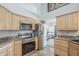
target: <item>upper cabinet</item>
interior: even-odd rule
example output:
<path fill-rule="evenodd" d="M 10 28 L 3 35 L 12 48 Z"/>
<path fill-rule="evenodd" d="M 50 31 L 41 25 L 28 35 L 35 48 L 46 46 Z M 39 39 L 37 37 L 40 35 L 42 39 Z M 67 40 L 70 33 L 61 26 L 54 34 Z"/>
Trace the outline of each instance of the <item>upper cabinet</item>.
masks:
<path fill-rule="evenodd" d="M 6 30 L 12 30 L 13 29 L 12 24 L 13 26 L 12 22 L 13 24 L 12 20 L 13 21 L 12 17 L 12 13 L 8 12 L 5 14 L 7 14 L 6 19 Z"/>
<path fill-rule="evenodd" d="M 29 18 L 28 17 L 20 16 L 20 22 L 23 23 L 30 24 L 31 23 Z"/>
<path fill-rule="evenodd" d="M 20 23 L 32 24 L 33 26 L 32 27 L 34 31 L 35 29 L 35 24 L 40 22 L 38 21 L 37 21 L 29 17 L 27 17 L 15 14 L 11 12 L 5 8 L 1 6 L 0 7 L 0 30 L 20 30 Z"/>
<path fill-rule="evenodd" d="M 65 29 L 66 25 L 66 16 L 63 16 L 55 18 L 57 19 L 56 24 L 56 29 L 59 30 L 65 30 L 66 28 Z"/>
<path fill-rule="evenodd" d="M 35 30 L 35 23 L 33 21 L 32 26 L 32 30 Z"/>
<path fill-rule="evenodd" d="M 12 13 L 11 13 L 7 10 L 4 8 L 0 6 L 0 15 L 1 13 L 0 18 L 0 30 L 12 30 Z"/>
<path fill-rule="evenodd" d="M 40 27 L 41 21 L 38 20 L 34 20 L 33 18 L 32 23 L 32 29 L 35 30 L 36 30 L 36 26 L 38 23 L 38 29 Z"/>
<path fill-rule="evenodd" d="M 13 14 L 13 30 L 19 30 L 20 26 L 20 16 L 19 16 L 15 14 Z"/>
<path fill-rule="evenodd" d="M 79 26 L 78 24 L 79 20 L 78 22 L 78 16 L 79 18 L 78 12 L 74 12 L 74 13 L 67 14 L 62 16 L 57 17 L 56 20 L 57 18 L 56 23 L 56 29 L 59 30 L 78 30 Z"/>
<path fill-rule="evenodd" d="M 71 14 L 66 15 L 67 17 L 66 30 L 77 30 L 78 28 L 78 16 L 77 15 L 79 14 L 75 13 L 71 13 Z"/>

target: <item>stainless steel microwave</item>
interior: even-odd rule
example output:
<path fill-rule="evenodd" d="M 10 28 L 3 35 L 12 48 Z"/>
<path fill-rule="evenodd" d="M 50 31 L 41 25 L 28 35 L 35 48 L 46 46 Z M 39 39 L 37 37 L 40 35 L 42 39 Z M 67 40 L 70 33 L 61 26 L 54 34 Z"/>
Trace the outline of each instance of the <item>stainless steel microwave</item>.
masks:
<path fill-rule="evenodd" d="M 32 24 L 29 24 L 21 23 L 20 30 L 32 30 Z"/>

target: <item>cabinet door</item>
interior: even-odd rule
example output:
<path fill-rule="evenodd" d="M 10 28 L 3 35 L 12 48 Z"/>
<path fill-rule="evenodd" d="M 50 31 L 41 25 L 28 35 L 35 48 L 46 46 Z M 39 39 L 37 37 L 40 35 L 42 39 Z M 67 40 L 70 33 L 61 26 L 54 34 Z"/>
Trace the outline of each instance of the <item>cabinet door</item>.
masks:
<path fill-rule="evenodd" d="M 56 20 L 56 30 L 61 30 L 61 26 L 60 28 L 61 24 L 61 17 L 57 17 Z"/>
<path fill-rule="evenodd" d="M 7 14 L 6 19 L 6 30 L 12 30 L 12 24 L 13 26 L 12 19 L 12 13 L 11 13 L 7 11 L 6 14 Z"/>
<path fill-rule="evenodd" d="M 55 39 L 54 49 L 55 55 L 64 56 L 68 56 L 68 41 L 66 41 L 63 39 Z"/>
<path fill-rule="evenodd" d="M 14 56 L 14 42 L 13 42 L 9 44 L 8 49 L 8 56 Z"/>
<path fill-rule="evenodd" d="M 14 44 L 15 43 L 11 42 L 6 45 L 0 48 L 0 56 L 14 56 Z"/>
<path fill-rule="evenodd" d="M 78 30 L 79 28 L 79 12 L 77 12 L 78 16 Z"/>
<path fill-rule="evenodd" d="M 56 18 L 57 19 L 56 22 L 56 29 L 59 30 L 65 30 L 66 21 L 66 17 L 65 16 L 61 16 Z"/>
<path fill-rule="evenodd" d="M 35 23 L 33 21 L 32 26 L 32 30 L 35 30 Z"/>
<path fill-rule="evenodd" d="M 12 30 L 12 15 L 9 11 L 4 8 L 0 6 L 0 15 L 1 13 L 0 18 L 0 30 Z"/>
<path fill-rule="evenodd" d="M 0 49 L 0 56 L 8 56 L 8 49 L 4 48 L 6 49 Z"/>
<path fill-rule="evenodd" d="M 6 18 L 7 14 L 6 16 L 6 10 L 2 7 L 0 5 L 0 30 L 6 30 Z"/>
<path fill-rule="evenodd" d="M 66 20 L 66 15 L 64 15 L 60 18 L 62 19 L 61 22 L 61 30 L 66 30 L 66 22 L 67 18 Z"/>
<path fill-rule="evenodd" d="M 77 50 L 77 45 L 75 44 L 70 42 L 69 45 L 69 56 L 77 56 L 78 51 Z"/>
<path fill-rule="evenodd" d="M 77 51 L 78 57 L 79 55 L 79 45 L 77 45 L 78 50 Z"/>
<path fill-rule="evenodd" d="M 78 30 L 78 20 L 77 13 L 72 13 L 67 15 L 67 20 L 66 29 L 69 30 Z"/>
<path fill-rule="evenodd" d="M 20 19 L 21 23 L 26 23 L 26 18 L 22 16 L 20 16 Z"/>
<path fill-rule="evenodd" d="M 15 56 L 22 56 L 22 41 L 16 41 L 14 45 L 15 45 Z"/>
<path fill-rule="evenodd" d="M 20 16 L 13 14 L 13 30 L 19 30 L 20 24 Z"/>
<path fill-rule="evenodd" d="M 38 37 L 35 37 L 35 48 L 36 50 L 39 49 L 39 42 L 38 44 L 39 40 L 38 42 Z"/>
<path fill-rule="evenodd" d="M 31 24 L 30 20 L 29 22 L 30 19 L 26 17 L 20 16 L 20 22 L 23 23 L 27 24 Z"/>

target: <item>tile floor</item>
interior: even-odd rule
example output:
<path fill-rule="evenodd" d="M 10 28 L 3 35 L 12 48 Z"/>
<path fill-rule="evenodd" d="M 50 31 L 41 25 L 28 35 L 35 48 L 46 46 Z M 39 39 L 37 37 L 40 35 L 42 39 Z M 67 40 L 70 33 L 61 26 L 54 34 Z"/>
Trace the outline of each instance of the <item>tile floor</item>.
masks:
<path fill-rule="evenodd" d="M 27 56 L 55 56 L 54 55 L 54 39 L 49 39 L 47 42 L 47 47 L 41 50 L 38 50 Z M 26 56 L 28 55 L 24 55 Z"/>
<path fill-rule="evenodd" d="M 54 56 L 54 49 L 50 47 L 48 47 L 42 50 L 38 51 L 37 51 L 29 56 Z"/>

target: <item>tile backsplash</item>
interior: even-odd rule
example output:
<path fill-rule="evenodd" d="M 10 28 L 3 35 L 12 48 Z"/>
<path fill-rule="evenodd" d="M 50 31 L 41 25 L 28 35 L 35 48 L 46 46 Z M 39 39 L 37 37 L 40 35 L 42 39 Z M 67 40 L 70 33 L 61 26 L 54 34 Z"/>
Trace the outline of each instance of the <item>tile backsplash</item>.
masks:
<path fill-rule="evenodd" d="M 57 31 L 57 36 L 63 35 L 66 36 L 79 36 L 79 31 Z"/>
<path fill-rule="evenodd" d="M 10 31 L 0 30 L 0 38 L 8 36 L 17 36 L 19 32 L 20 31 Z"/>

